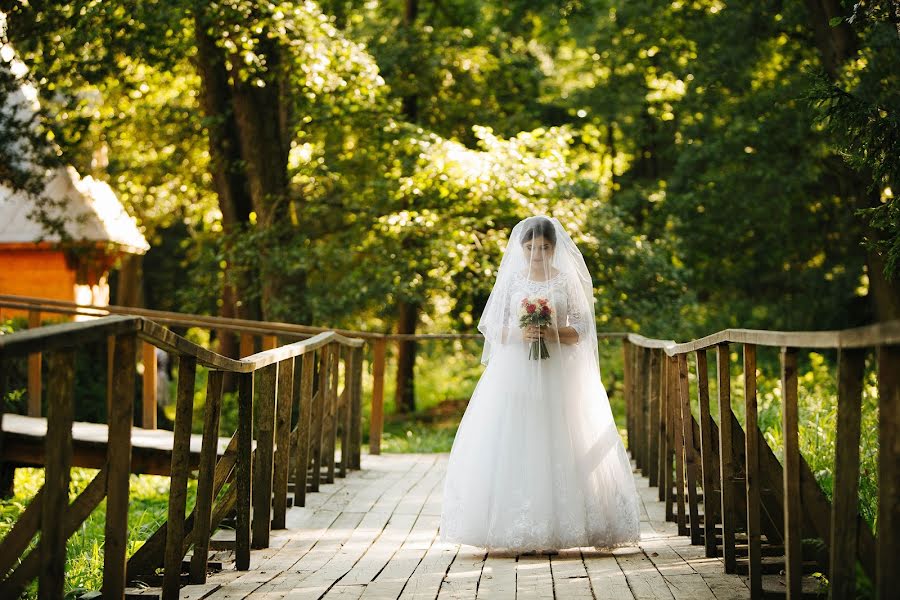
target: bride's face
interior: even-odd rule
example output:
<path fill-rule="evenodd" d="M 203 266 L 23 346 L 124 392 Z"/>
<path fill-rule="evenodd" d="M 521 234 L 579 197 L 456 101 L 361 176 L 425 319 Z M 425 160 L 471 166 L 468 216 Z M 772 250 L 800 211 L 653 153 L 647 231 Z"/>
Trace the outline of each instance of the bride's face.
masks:
<path fill-rule="evenodd" d="M 554 250 L 554 246 L 551 242 L 540 236 L 527 241 L 523 244 L 523 248 L 526 260 L 530 260 L 530 265 L 532 269 L 543 268 L 548 268 L 552 259 Z"/>

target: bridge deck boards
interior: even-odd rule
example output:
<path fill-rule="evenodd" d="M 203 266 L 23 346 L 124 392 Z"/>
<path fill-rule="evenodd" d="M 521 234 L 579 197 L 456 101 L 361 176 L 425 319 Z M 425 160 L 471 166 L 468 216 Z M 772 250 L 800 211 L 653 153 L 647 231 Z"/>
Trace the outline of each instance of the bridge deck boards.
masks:
<path fill-rule="evenodd" d="M 39 466 L 43 464 L 43 455 L 47 424 L 46 418 L 7 414 L 2 414 L 2 428 L 4 435 L 2 460 L 15 463 Z M 169 475 L 173 437 L 173 432 L 166 430 L 151 430 L 134 427 L 132 431 L 132 472 L 165 475 Z M 105 464 L 108 429 L 105 424 L 74 422 L 73 427 L 73 466 L 100 468 Z M 197 434 L 191 436 L 191 464 L 196 468 L 199 458 L 202 436 Z M 221 456 L 229 443 L 229 438 L 219 438 L 217 452 Z"/>
<path fill-rule="evenodd" d="M 228 569 L 211 575 L 202 593 L 190 597 L 213 599 L 253 598 L 270 600 L 317 598 L 350 600 L 373 599 L 520 599 L 535 598 L 598 599 L 656 598 L 687 599 L 733 599 L 750 597 L 744 577 L 724 574 L 722 560 L 705 558 L 703 546 L 692 546 L 688 538 L 678 537 L 676 524 L 664 521 L 664 508 L 645 477 L 634 474 L 643 500 L 641 546 L 604 553 L 588 549 L 570 549 L 555 555 L 512 555 L 485 551 L 471 546 L 438 542 L 437 536 L 441 509 L 442 485 L 448 454 L 362 454 L 362 471 L 355 471 L 331 484 L 322 484 L 320 492 L 308 495 L 307 506 L 288 509 L 287 529 L 274 531 L 270 548 L 251 552 L 251 571 L 239 572 Z"/>

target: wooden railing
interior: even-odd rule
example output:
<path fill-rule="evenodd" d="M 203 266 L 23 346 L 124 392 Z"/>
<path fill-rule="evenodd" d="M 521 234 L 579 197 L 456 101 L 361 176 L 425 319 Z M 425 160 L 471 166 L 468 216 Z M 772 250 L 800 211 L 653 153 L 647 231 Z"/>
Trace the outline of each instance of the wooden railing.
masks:
<path fill-rule="evenodd" d="M 690 536 L 693 544 L 704 544 L 707 557 L 722 556 L 726 573 L 747 572 L 752 598 L 763 598 L 764 573 L 784 568 L 787 597 L 801 598 L 804 568 L 827 573 L 831 598 L 853 598 L 857 560 L 874 585 L 878 598 L 895 598 L 900 586 L 900 571 L 895 564 L 900 553 L 900 320 L 862 328 L 822 332 L 783 332 L 730 329 L 687 343 L 650 339 L 631 334 L 624 344 L 628 446 L 637 466 L 659 490 L 659 499 L 665 502 L 667 519 L 675 521 L 681 534 Z M 798 352 L 798 348 L 833 349 L 838 351 L 836 443 L 832 502 L 826 498 L 800 451 L 798 435 Z M 877 352 L 879 449 L 877 537 L 858 513 L 858 498 L 860 429 L 865 353 L 870 348 Z M 780 347 L 780 363 L 783 458 L 780 462 L 759 429 L 757 394 L 757 346 Z M 730 344 L 742 344 L 745 421 L 741 425 L 731 409 Z M 719 424 L 710 415 L 707 351 L 714 349 Z M 818 538 L 828 547 L 828 558 L 804 563 L 803 538 Z M 695 355 L 696 394 L 690 395 L 688 355 Z M 777 560 L 765 555 L 784 555 L 782 568 Z"/>
<path fill-rule="evenodd" d="M 360 396 L 362 341 L 332 331 L 236 360 L 216 354 L 181 337 L 157 323 L 140 316 L 108 316 L 89 321 L 52 325 L 0 336 L 0 398 L 4 397 L 8 361 L 41 352 L 47 359 L 45 483 L 0 544 L 0 598 L 15 598 L 37 576 L 40 598 L 62 598 L 67 541 L 103 498 L 107 499 L 104 550 L 103 597 L 123 598 L 125 582 L 151 575 L 163 566 L 163 598 L 178 598 L 183 558 L 191 545 L 190 582 L 205 582 L 210 534 L 228 513 L 236 513 L 235 558 L 237 570 L 248 570 L 251 548 L 268 548 L 271 528 L 284 528 L 289 479 L 294 478 L 294 503 L 303 506 L 307 489 L 318 491 L 319 485 L 360 467 Z M 127 525 L 135 367 L 140 340 L 175 355 L 179 362 L 167 522 L 126 562 Z M 106 464 L 78 497 L 69 503 L 75 360 L 85 344 L 112 337 L 116 341 L 112 359 Z M 185 516 L 195 374 L 198 364 L 209 369 L 196 501 L 192 514 Z M 224 373 L 233 373 L 238 379 L 238 425 L 224 455 L 216 462 Z M 297 427 L 291 431 L 292 412 L 299 409 Z M 344 364 L 343 386 L 340 390 L 339 365 Z M 341 452 L 336 466 L 336 447 L 339 434 Z"/>
<path fill-rule="evenodd" d="M 362 339 L 368 346 L 372 367 L 371 387 L 372 391 L 369 430 L 369 453 L 380 454 L 384 420 L 384 381 L 388 344 L 404 341 L 422 341 L 481 340 L 481 334 L 392 334 L 310 326 L 286 323 L 217 317 L 120 306 L 86 306 L 71 302 L 41 298 L 7 295 L 0 295 L 0 313 L 14 311 L 26 314 L 29 327 L 39 327 L 45 315 L 57 315 L 95 317 L 110 315 L 142 316 L 164 325 L 231 332 L 240 336 L 240 355 L 245 356 L 253 354 L 257 346 L 263 349 L 273 348 L 279 340 L 290 341 L 306 338 L 327 331 L 333 331 L 344 336 Z M 144 368 L 141 419 L 142 427 L 156 428 L 156 357 L 151 344 L 144 342 L 141 353 Z M 28 397 L 27 414 L 34 416 L 40 413 L 41 383 L 41 354 L 35 351 L 28 358 Z M 113 350 L 109 343 L 108 361 L 111 369 Z"/>

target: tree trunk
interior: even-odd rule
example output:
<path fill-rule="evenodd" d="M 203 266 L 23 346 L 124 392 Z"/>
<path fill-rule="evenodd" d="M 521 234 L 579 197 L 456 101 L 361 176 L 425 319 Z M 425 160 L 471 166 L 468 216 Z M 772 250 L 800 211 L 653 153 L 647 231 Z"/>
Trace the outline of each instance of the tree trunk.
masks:
<path fill-rule="evenodd" d="M 415 382 L 414 377 L 414 370 L 416 350 L 416 343 L 412 341 L 399 341 L 398 346 L 398 364 L 396 380 L 395 405 L 397 412 L 401 413 L 414 412 L 416 408 L 414 393 Z M 397 333 L 415 334 L 420 306 L 418 304 L 400 300 L 398 304 L 398 316 Z M 417 94 L 413 93 L 403 97 L 402 104 L 404 117 L 407 122 L 414 123 L 418 121 L 418 99 Z M 418 0 L 406 0 L 404 14 L 404 26 L 409 30 L 406 35 L 411 35 L 418 13 Z M 416 57 L 410 57 L 408 65 L 413 65 Z"/>
<path fill-rule="evenodd" d="M 203 9 L 199 7 L 195 13 L 195 36 L 197 48 L 193 63 L 201 81 L 201 104 L 208 123 L 208 139 L 210 155 L 210 172 L 219 203 L 226 239 L 244 224 L 249 222 L 252 206 L 246 174 L 243 168 L 236 123 L 232 106 L 232 96 L 223 51 L 209 34 L 209 29 L 212 25 L 203 18 Z M 235 281 L 229 270 L 230 266 L 226 263 L 220 316 L 228 318 L 258 318 L 259 310 L 255 304 L 241 300 L 249 297 L 252 282 L 246 275 Z M 219 342 L 218 352 L 232 358 L 239 358 L 239 344 L 236 334 L 225 330 L 218 330 L 216 334 Z M 236 379 L 232 374 L 226 373 L 223 386 L 226 391 L 236 391 Z"/>
<path fill-rule="evenodd" d="M 275 42 L 261 35 L 259 46 L 267 61 L 266 85 L 260 86 L 250 81 L 236 80 L 233 86 L 234 107 L 242 155 L 246 165 L 250 195 L 257 218 L 257 226 L 272 234 L 263 237 L 267 241 L 259 248 L 262 274 L 261 289 L 262 313 L 264 320 L 280 320 L 286 317 L 279 309 L 283 279 L 278 265 L 272 264 L 271 252 L 282 243 L 289 243 L 289 239 L 282 239 L 283 228 L 288 222 L 289 198 L 287 165 L 289 149 L 287 83 L 288 74 L 282 60 L 282 52 Z M 302 289 L 295 296 L 301 300 L 305 296 Z M 300 309 L 304 315 L 308 311 Z"/>
<path fill-rule="evenodd" d="M 414 389 L 414 369 L 417 343 L 413 341 L 400 341 L 398 347 L 398 363 L 396 381 L 395 404 L 398 413 L 413 413 L 416 409 Z M 401 301 L 398 305 L 399 315 L 397 333 L 404 334 L 415 334 L 420 308 L 418 304 Z"/>
<path fill-rule="evenodd" d="M 839 0 L 806 0 L 806 5 L 823 67 L 833 81 L 837 80 L 842 65 L 853 57 L 857 52 L 858 44 L 853 28 L 845 22 L 835 27 L 831 26 L 830 19 L 845 14 Z M 884 258 L 877 250 L 867 244 L 866 251 L 867 273 L 869 280 L 869 297 L 878 321 L 900 319 L 900 278 L 889 281 L 885 275 Z M 868 186 L 867 174 L 855 172 L 849 169 L 842 169 L 838 176 L 842 179 L 841 188 L 845 190 L 861 190 L 855 196 L 855 205 L 859 208 L 867 208 L 878 205 L 879 198 L 871 198 L 864 191 Z M 865 230 L 864 235 L 870 241 L 876 241 L 882 238 L 882 233 L 871 225 L 867 217 L 863 217 Z"/>

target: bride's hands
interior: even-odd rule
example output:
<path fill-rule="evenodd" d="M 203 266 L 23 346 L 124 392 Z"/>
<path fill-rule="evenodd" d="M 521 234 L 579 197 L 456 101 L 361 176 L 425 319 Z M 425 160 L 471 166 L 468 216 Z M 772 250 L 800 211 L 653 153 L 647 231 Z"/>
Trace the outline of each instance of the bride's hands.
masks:
<path fill-rule="evenodd" d="M 538 341 L 542 336 L 546 341 L 559 342 L 559 335 L 558 330 L 554 327 L 546 326 L 528 325 L 523 330 L 523 339 L 528 342 Z"/>

